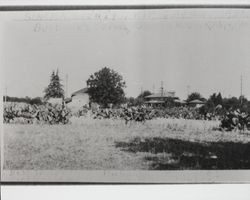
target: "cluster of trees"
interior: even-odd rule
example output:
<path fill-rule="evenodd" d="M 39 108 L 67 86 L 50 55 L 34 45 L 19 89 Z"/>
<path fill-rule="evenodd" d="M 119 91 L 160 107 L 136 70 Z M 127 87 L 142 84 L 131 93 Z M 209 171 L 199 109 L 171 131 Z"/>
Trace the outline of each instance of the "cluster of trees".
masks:
<path fill-rule="evenodd" d="M 127 103 L 131 105 L 140 105 L 144 102 L 144 98 L 152 93 L 149 91 L 145 91 L 136 98 L 131 97 L 126 99 L 124 90 L 126 86 L 126 84 L 121 75 L 112 69 L 108 68 L 109 67 L 105 67 L 100 70 L 90 75 L 89 79 L 86 81 L 88 89 L 88 93 L 90 97 L 90 101 L 97 103 L 103 107 L 107 107 L 111 105 L 118 105 L 123 103 Z M 60 82 L 60 78 L 57 70 L 55 74 L 54 70 L 51 75 L 50 82 L 48 86 L 44 91 L 45 92 L 44 99 L 55 98 L 60 98 L 64 96 L 64 92 L 62 86 Z"/>
<path fill-rule="evenodd" d="M 58 69 L 55 74 L 55 71 L 52 72 L 49 85 L 45 88 L 44 93 L 45 91 L 44 99 L 47 100 L 50 98 L 62 98 L 64 97 L 64 93 L 63 86 L 61 83 L 61 78 L 60 80 Z M 32 105 L 34 104 L 39 105 L 43 104 L 43 102 L 42 98 L 38 97 L 32 98 L 28 97 L 22 98 L 16 97 L 4 96 L 3 99 L 3 101 L 12 102 L 20 102 L 27 103 Z"/>
<path fill-rule="evenodd" d="M 145 101 L 145 97 L 152 94 L 151 92 L 147 90 L 138 95 L 139 96 L 135 98 L 131 97 L 126 99 L 124 89 L 127 86 L 121 75 L 115 71 L 107 67 L 105 67 L 91 75 L 87 81 L 88 93 L 90 96 L 90 101 L 97 103 L 103 106 L 103 107 L 107 107 L 111 104 L 118 105 L 122 103 L 126 103 L 137 106 L 143 104 Z M 232 109 L 240 109 L 247 112 L 250 112 L 250 102 L 243 96 L 236 98 L 237 97 L 223 98 L 221 93 L 214 93 L 206 100 L 201 94 L 197 92 L 193 92 L 188 96 L 186 100 L 187 104 L 191 101 L 196 100 L 200 100 L 205 103 L 203 109 L 207 112 L 213 112 L 219 104 L 222 107 L 227 110 Z M 63 86 L 57 70 L 52 72 L 49 85 L 45 88 L 44 93 L 45 91 L 44 99 L 55 98 L 64 98 L 64 93 Z M 5 101 L 16 102 L 23 102 L 31 104 L 42 104 L 42 99 L 38 97 L 34 98 L 24 97 L 26 98 L 10 97 L 8 96 L 3 98 Z M 176 106 L 173 98 L 169 98 L 165 106 Z"/>
<path fill-rule="evenodd" d="M 234 110 L 239 109 L 244 112 L 250 112 L 250 102 L 246 97 L 242 96 L 238 97 L 240 98 L 234 97 L 230 97 L 228 98 L 224 97 L 224 99 L 221 94 L 222 93 L 213 93 L 206 101 L 205 97 L 204 99 L 200 93 L 195 92 L 191 94 L 190 94 L 187 99 L 186 101 L 187 103 L 193 100 L 197 99 L 202 101 L 205 102 L 203 109 L 207 112 L 213 112 L 219 105 L 222 109 L 223 108 L 226 110 L 230 110 L 230 109 Z"/>
<path fill-rule="evenodd" d="M 188 96 L 186 100 L 186 105 L 189 105 L 189 101 L 190 102 L 194 100 L 199 100 L 203 102 L 204 102 L 203 110 L 206 112 L 214 112 L 215 109 L 219 106 L 225 109 L 226 110 L 230 110 L 230 109 L 234 110 L 239 109 L 245 112 L 249 112 L 250 114 L 250 101 L 248 101 L 248 99 L 243 96 L 239 97 L 240 98 L 235 97 L 223 98 L 220 92 L 218 93 L 214 93 L 207 99 L 204 98 L 201 94 L 197 92 L 194 92 L 189 95 Z M 126 99 L 126 102 L 131 105 L 140 105 L 144 103 L 146 99 L 144 98 L 147 96 L 153 94 L 149 91 L 147 90 L 143 92 L 136 98 L 131 97 Z M 162 106 L 169 107 L 174 107 L 178 105 L 178 103 L 176 104 L 174 100 L 174 98 L 169 97 L 166 101 L 166 103 Z"/>
<path fill-rule="evenodd" d="M 23 98 L 16 97 L 4 96 L 3 99 L 3 101 L 12 102 L 20 102 L 27 103 L 33 105 L 35 104 L 40 105 L 43 103 L 41 98 L 39 97 L 31 98 L 27 97 Z"/>
<path fill-rule="evenodd" d="M 115 71 L 109 68 L 105 67 L 101 69 L 101 70 L 90 75 L 89 79 L 87 81 L 88 93 L 90 97 L 90 101 L 93 102 L 97 103 L 103 106 L 103 107 L 107 107 L 111 104 L 115 105 L 123 103 L 126 100 L 125 96 L 124 89 L 126 85 L 125 81 L 123 81 L 123 77 Z M 48 86 L 45 90 L 45 94 L 44 98 L 46 99 L 53 98 L 63 98 L 64 96 L 64 91 L 60 82 L 61 80 L 58 73 L 58 69 L 55 74 L 53 70 L 51 77 L 50 82 Z"/>
<path fill-rule="evenodd" d="M 206 101 L 206 99 L 202 97 L 202 95 L 201 94 L 197 92 L 192 92 L 194 93 L 189 94 L 186 100 L 187 104 L 188 103 L 194 100 Z"/>
<path fill-rule="evenodd" d="M 130 104 L 128 105 L 137 106 L 143 104 L 145 100 L 145 97 L 151 95 L 152 93 L 150 91 L 147 90 L 143 91 L 140 95 L 139 93 L 138 97 L 134 98 L 135 97 L 130 97 L 126 98 L 126 103 Z"/>

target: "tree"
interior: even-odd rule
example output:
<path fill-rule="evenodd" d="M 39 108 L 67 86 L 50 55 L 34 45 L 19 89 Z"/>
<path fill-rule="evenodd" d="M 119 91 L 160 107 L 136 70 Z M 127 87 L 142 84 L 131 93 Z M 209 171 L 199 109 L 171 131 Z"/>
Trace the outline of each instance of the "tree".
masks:
<path fill-rule="evenodd" d="M 37 104 L 35 105 L 39 105 L 43 104 L 42 99 L 39 97 L 34 97 L 36 98 L 32 98 L 29 103 L 32 105 Z"/>
<path fill-rule="evenodd" d="M 242 96 L 239 97 L 239 107 L 241 111 L 245 112 L 249 112 L 249 102 L 246 97 L 242 95 Z"/>
<path fill-rule="evenodd" d="M 215 94 L 217 93 L 213 93 L 208 99 L 205 104 L 200 110 L 202 113 L 204 110 L 204 113 L 212 113 L 216 112 L 216 111 L 218 107 L 218 105 L 223 106 L 224 104 L 223 105 L 223 100 L 221 94 L 222 93 Z"/>
<path fill-rule="evenodd" d="M 235 97 L 230 97 L 232 98 L 224 98 L 223 100 L 223 104 L 226 109 L 227 110 L 232 109 L 234 110 L 239 108 L 240 107 L 240 103 L 239 99 Z"/>
<path fill-rule="evenodd" d="M 216 98 L 216 103 L 215 101 L 216 105 L 222 105 L 223 101 L 221 93 L 219 92 Z"/>
<path fill-rule="evenodd" d="M 238 97 L 240 98 L 235 97 L 225 98 L 223 100 L 223 106 L 224 106 L 226 110 L 234 110 L 239 109 L 243 112 L 247 112 L 250 113 L 250 102 L 246 97 L 242 96 Z"/>
<path fill-rule="evenodd" d="M 108 103 L 109 105 L 111 103 L 116 105 L 121 103 L 124 102 L 125 98 L 125 94 L 123 89 L 127 86 L 126 85 L 124 81 L 122 76 L 113 70 L 106 67 L 104 67 L 100 71 L 93 73 L 95 74 L 90 75 L 89 79 L 87 80 L 88 92 L 90 96 L 90 101 L 97 103 L 103 106 L 104 107 L 108 107 Z"/>
<path fill-rule="evenodd" d="M 217 93 L 213 93 L 209 98 L 206 103 L 206 106 L 211 110 L 215 109 L 216 106 L 224 104 L 223 103 L 223 102 L 222 98 L 221 93 L 215 94 Z"/>
<path fill-rule="evenodd" d="M 201 94 L 197 92 L 194 92 L 189 95 L 188 96 L 187 100 L 186 100 L 188 104 L 190 101 L 196 100 L 199 100 L 204 101 L 205 100 L 201 95 Z"/>
<path fill-rule="evenodd" d="M 145 97 L 151 95 L 152 93 L 150 91 L 146 90 L 142 92 L 141 91 L 141 95 L 140 93 L 137 98 L 134 99 L 134 104 L 132 105 L 136 106 L 141 105 L 144 103 L 145 99 Z"/>
<path fill-rule="evenodd" d="M 130 97 L 126 98 L 126 103 L 130 106 L 134 106 L 136 103 L 136 99 L 133 97 Z"/>
<path fill-rule="evenodd" d="M 54 70 L 51 75 L 50 83 L 46 89 L 44 90 L 45 94 L 44 98 L 46 99 L 53 98 L 63 98 L 64 96 L 64 91 L 62 87 L 64 86 L 59 82 L 61 81 L 58 73 L 58 69 L 55 74 Z"/>
<path fill-rule="evenodd" d="M 139 99 L 143 99 L 147 96 L 148 96 L 152 94 L 150 91 L 146 90 L 142 92 L 137 98 Z"/>
<path fill-rule="evenodd" d="M 176 100 L 174 99 L 179 100 L 179 98 L 167 97 L 165 100 L 164 106 L 167 107 L 173 107 L 177 105 L 178 103 L 176 105 L 175 101 Z"/>

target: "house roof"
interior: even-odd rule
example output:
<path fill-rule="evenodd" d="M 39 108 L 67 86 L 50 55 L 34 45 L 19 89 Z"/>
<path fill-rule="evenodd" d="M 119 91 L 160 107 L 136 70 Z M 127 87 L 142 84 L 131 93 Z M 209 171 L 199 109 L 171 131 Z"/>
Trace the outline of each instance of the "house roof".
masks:
<path fill-rule="evenodd" d="M 188 103 L 195 104 L 204 104 L 204 102 L 200 100 L 196 99 L 197 100 L 193 100 Z"/>
<path fill-rule="evenodd" d="M 175 99 L 174 102 L 184 104 L 187 102 L 177 99 Z"/>
<path fill-rule="evenodd" d="M 169 97 L 174 97 L 174 94 L 176 93 L 172 92 L 167 92 L 163 94 L 159 93 L 149 95 L 144 98 L 163 98 L 166 97 L 164 98 Z"/>
<path fill-rule="evenodd" d="M 155 104 L 160 103 L 166 103 L 164 101 L 154 100 L 150 100 L 152 101 L 147 101 L 144 103 L 150 103 L 152 104 L 157 103 Z"/>
<path fill-rule="evenodd" d="M 66 103 L 68 103 L 72 101 L 72 98 L 65 98 L 64 101 Z"/>
<path fill-rule="evenodd" d="M 73 93 L 72 94 L 71 96 L 74 96 L 80 94 L 88 93 L 88 88 L 83 88 Z"/>

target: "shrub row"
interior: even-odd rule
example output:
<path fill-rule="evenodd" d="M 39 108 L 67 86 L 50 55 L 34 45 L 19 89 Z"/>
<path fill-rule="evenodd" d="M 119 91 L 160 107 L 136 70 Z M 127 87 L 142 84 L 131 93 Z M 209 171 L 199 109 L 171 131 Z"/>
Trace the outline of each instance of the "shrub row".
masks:
<path fill-rule="evenodd" d="M 3 115 L 4 123 L 30 123 L 30 124 L 34 123 L 55 124 L 66 124 L 69 122 L 70 112 L 67 108 L 62 105 L 53 105 L 49 104 L 43 105 L 38 105 L 40 106 L 35 105 L 23 104 L 23 105 L 12 103 L 14 104 L 4 105 L 4 110 Z"/>

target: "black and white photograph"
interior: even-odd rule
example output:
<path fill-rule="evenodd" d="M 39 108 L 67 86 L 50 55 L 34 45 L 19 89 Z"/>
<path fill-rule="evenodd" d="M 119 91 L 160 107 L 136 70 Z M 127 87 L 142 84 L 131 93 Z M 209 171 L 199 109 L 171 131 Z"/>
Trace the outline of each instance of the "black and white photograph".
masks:
<path fill-rule="evenodd" d="M 2 102 L 1 161 L 2 181 L 27 182 L 31 181 L 68 182 L 187 182 L 250 181 L 250 19 L 250 9 L 236 8 L 159 8 L 155 8 L 59 10 L 40 10 L 6 11 L 1 14 L 0 45 L 0 58 Z"/>

